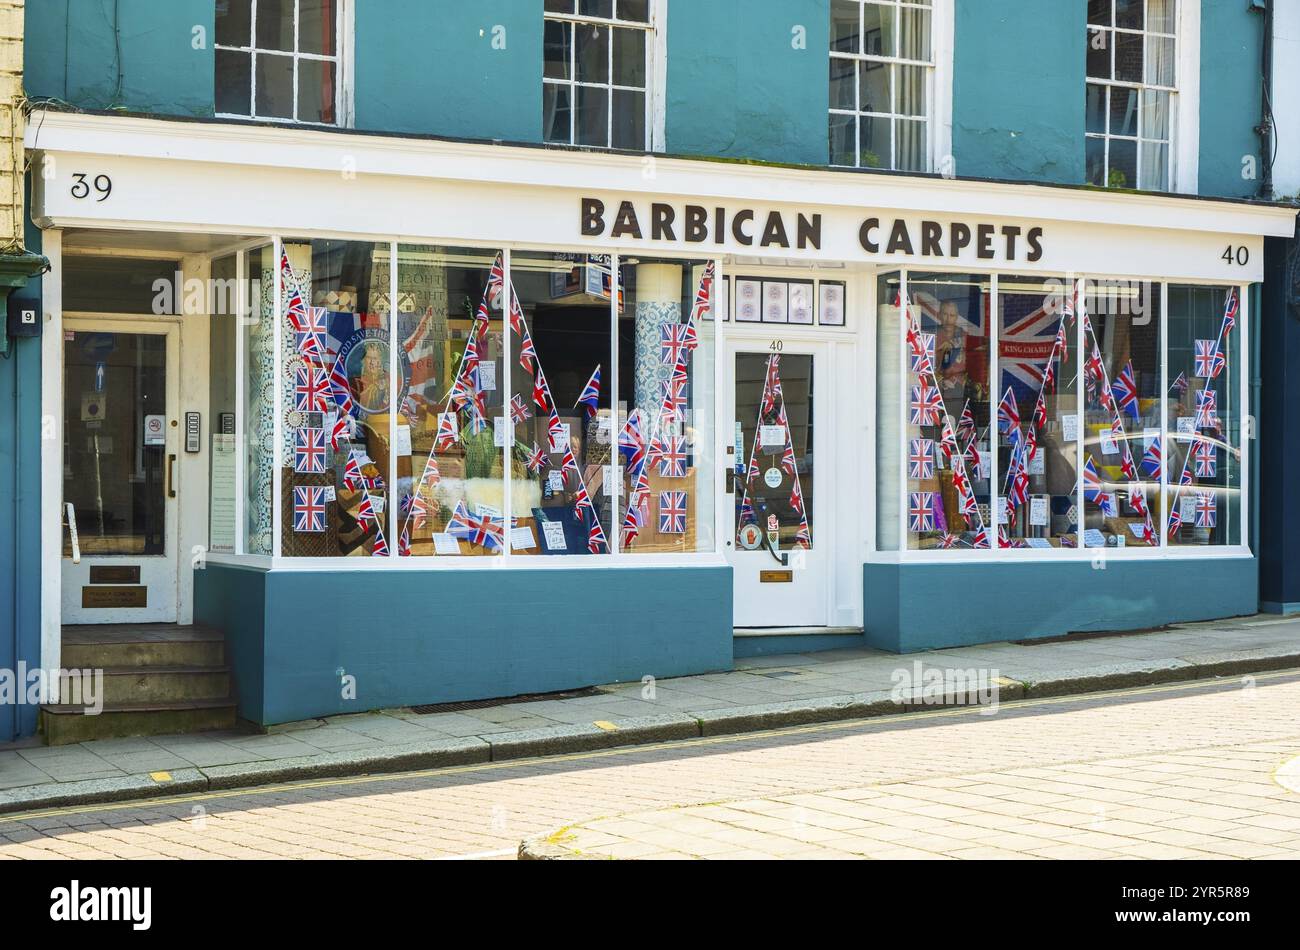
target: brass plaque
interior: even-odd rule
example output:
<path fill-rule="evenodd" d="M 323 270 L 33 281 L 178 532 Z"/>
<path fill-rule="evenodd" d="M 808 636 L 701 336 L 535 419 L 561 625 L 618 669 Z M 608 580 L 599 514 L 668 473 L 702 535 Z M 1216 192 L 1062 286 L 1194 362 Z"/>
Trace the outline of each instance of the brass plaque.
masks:
<path fill-rule="evenodd" d="M 82 608 L 143 608 L 147 606 L 147 586 L 82 586 Z"/>
<path fill-rule="evenodd" d="M 89 583 L 94 584 L 106 584 L 139 585 L 141 580 L 141 569 L 139 565 L 97 565 L 89 567 Z"/>
<path fill-rule="evenodd" d="M 793 579 L 793 571 L 787 570 L 766 570 L 760 572 L 759 579 L 761 583 L 791 583 Z"/>

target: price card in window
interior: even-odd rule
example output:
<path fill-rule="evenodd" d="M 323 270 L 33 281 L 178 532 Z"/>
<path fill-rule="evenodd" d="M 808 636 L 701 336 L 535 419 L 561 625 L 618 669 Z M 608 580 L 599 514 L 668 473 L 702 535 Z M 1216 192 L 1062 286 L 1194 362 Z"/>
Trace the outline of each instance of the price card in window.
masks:
<path fill-rule="evenodd" d="M 489 518 L 499 520 L 503 517 L 500 510 L 492 506 L 481 504 L 475 504 L 475 510 L 477 518 Z"/>
<path fill-rule="evenodd" d="M 511 427 L 505 417 L 498 417 L 493 420 L 494 433 L 494 447 L 504 447 L 510 443 Z"/>
<path fill-rule="evenodd" d="M 622 472 L 620 467 L 612 465 L 604 465 L 602 468 L 602 486 L 604 495 L 612 497 L 617 480 L 621 479 Z"/>
<path fill-rule="evenodd" d="M 479 363 L 478 371 L 480 388 L 484 391 L 495 391 L 497 387 L 496 380 L 496 363 L 489 361 L 484 361 Z"/>
<path fill-rule="evenodd" d="M 397 455 L 402 456 L 408 456 L 412 454 L 412 437 L 410 425 L 398 425 L 396 432 L 395 450 Z"/>
<path fill-rule="evenodd" d="M 1041 447 L 1035 450 L 1034 454 L 1030 458 L 1028 470 L 1030 475 L 1040 476 L 1045 474 L 1045 454 Z"/>
<path fill-rule="evenodd" d="M 559 431 L 550 434 L 550 452 L 556 454 L 564 452 L 569 448 L 571 435 L 571 428 L 569 423 L 561 423 Z"/>
<path fill-rule="evenodd" d="M 1025 539 L 1026 545 L 1031 548 L 1041 548 L 1051 549 L 1053 546 L 1048 538 L 1039 538 L 1035 537 Z"/>
<path fill-rule="evenodd" d="M 1134 538 L 1141 540 L 1145 532 L 1145 522 L 1129 522 L 1128 526 Z"/>
<path fill-rule="evenodd" d="M 535 548 L 536 544 L 531 528 L 527 527 L 520 527 L 511 529 L 510 534 L 511 550 L 525 550 Z"/>
<path fill-rule="evenodd" d="M 1179 435 L 1194 435 L 1196 431 L 1195 416 L 1183 416 L 1177 418 L 1176 428 Z"/>
<path fill-rule="evenodd" d="M 555 493 L 559 493 L 565 491 L 565 481 L 563 472 L 558 469 L 552 469 L 548 472 L 547 481 L 548 488 Z"/>
<path fill-rule="evenodd" d="M 1029 522 L 1031 526 L 1046 526 L 1048 523 L 1048 500 L 1047 496 L 1033 496 L 1030 500 L 1030 507 Z"/>
<path fill-rule="evenodd" d="M 1005 525 L 1009 523 L 1009 516 L 1005 505 L 999 505 L 997 509 L 997 516 L 996 523 L 999 525 Z"/>
<path fill-rule="evenodd" d="M 988 471 L 990 455 L 989 448 L 987 443 L 981 443 L 976 447 L 979 454 L 979 462 L 977 468 L 976 478 L 983 479 L 988 477 Z"/>
<path fill-rule="evenodd" d="M 785 444 L 785 431 L 782 425 L 764 425 L 759 427 L 759 437 L 760 447 L 764 449 L 773 448 L 783 448 Z"/>
<path fill-rule="evenodd" d="M 1118 444 L 1115 438 L 1113 430 L 1108 427 L 1099 430 L 1099 441 L 1102 453 L 1109 455 L 1117 454 L 1119 450 Z"/>
<path fill-rule="evenodd" d="M 433 538 L 435 549 L 435 553 L 439 555 L 460 555 L 461 553 L 458 540 L 450 534 L 446 533 L 434 533 Z"/>
<path fill-rule="evenodd" d="M 370 495 L 371 506 L 376 515 L 382 514 L 385 508 L 385 497 L 374 495 Z"/>
<path fill-rule="evenodd" d="M 552 551 L 563 551 L 567 549 L 562 522 L 541 522 L 543 533 L 543 541 L 547 550 Z"/>
<path fill-rule="evenodd" d="M 1061 436 L 1063 442 L 1074 442 L 1078 440 L 1079 434 L 1079 419 L 1076 413 L 1065 413 L 1060 416 Z"/>
<path fill-rule="evenodd" d="M 595 436 L 597 444 L 606 445 L 610 444 L 611 440 L 612 426 L 612 417 L 608 415 L 602 414 L 598 419 L 598 424 Z"/>
<path fill-rule="evenodd" d="M 1150 449 L 1155 442 L 1160 438 L 1160 429 L 1156 428 L 1145 428 L 1143 432 L 1143 446 L 1144 452 Z"/>
<path fill-rule="evenodd" d="M 1084 543 L 1085 547 L 1106 547 L 1106 541 L 1105 536 L 1098 528 L 1085 529 L 1084 536 Z"/>
<path fill-rule="evenodd" d="M 1194 524 L 1196 515 L 1196 495 L 1183 494 L 1179 500 L 1181 518 L 1184 524 Z"/>
<path fill-rule="evenodd" d="M 336 488 L 332 485 L 324 486 L 324 498 L 327 503 L 331 503 L 336 501 Z"/>

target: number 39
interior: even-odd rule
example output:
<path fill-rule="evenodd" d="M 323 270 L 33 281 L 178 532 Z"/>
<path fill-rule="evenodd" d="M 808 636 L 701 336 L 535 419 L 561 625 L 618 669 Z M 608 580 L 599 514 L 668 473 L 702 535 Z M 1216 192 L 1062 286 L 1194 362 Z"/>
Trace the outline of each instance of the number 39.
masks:
<path fill-rule="evenodd" d="M 93 191 L 99 195 L 96 202 L 103 202 L 111 195 L 113 184 L 111 178 L 105 174 L 97 175 L 92 182 L 88 181 L 86 173 L 74 173 L 71 194 L 73 198 L 80 200 L 85 199 L 91 195 L 93 186 Z"/>

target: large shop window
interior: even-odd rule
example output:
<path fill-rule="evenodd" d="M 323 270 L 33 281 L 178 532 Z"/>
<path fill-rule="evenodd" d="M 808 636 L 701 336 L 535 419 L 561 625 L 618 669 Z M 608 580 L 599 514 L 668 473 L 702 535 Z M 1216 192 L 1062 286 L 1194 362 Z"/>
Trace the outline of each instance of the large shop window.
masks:
<path fill-rule="evenodd" d="M 931 43 L 933 14 L 930 0 L 831 0 L 829 159 L 831 165 L 918 171 L 929 171 L 934 93 L 934 56 Z"/>
<path fill-rule="evenodd" d="M 1088 0 L 1086 84 L 1086 161 L 1088 182 L 1097 186 L 1151 190 L 1169 190 L 1173 180 L 1173 121 L 1177 92 L 1177 0 Z"/>
<path fill-rule="evenodd" d="M 215 110 L 218 115 L 330 125 L 339 123 L 341 76 L 341 16 L 350 0 L 217 0 L 215 14 Z"/>
<path fill-rule="evenodd" d="M 288 239 L 247 253 L 249 315 L 240 340 L 245 368 L 242 390 L 244 553 L 293 557 L 444 558 L 530 558 L 712 551 L 714 515 L 712 419 L 714 412 L 713 266 L 710 262 L 639 259 L 620 264 L 611 256 L 342 241 Z"/>
<path fill-rule="evenodd" d="M 654 8 L 658 0 L 545 0 L 543 91 L 543 131 L 546 142 L 637 150 L 650 150 L 654 60 Z"/>
<path fill-rule="evenodd" d="M 880 550 L 1157 549 L 1242 545 L 1243 536 L 1241 391 L 1244 369 L 1239 326 L 1240 288 L 1098 278 L 902 272 L 879 278 L 877 397 L 882 415 L 877 448 L 880 467 L 877 543 Z"/>

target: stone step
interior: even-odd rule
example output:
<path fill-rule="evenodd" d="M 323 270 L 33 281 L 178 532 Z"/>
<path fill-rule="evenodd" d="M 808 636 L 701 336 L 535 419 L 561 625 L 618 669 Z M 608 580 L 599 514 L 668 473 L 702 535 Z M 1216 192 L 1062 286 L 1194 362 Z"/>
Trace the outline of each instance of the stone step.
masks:
<path fill-rule="evenodd" d="M 82 706 L 44 705 L 41 709 L 41 728 L 48 745 L 61 745 L 106 738 L 157 735 L 233 729 L 236 724 L 236 706 L 231 698 L 199 699 L 182 702 L 160 702 L 105 705 L 99 715 L 86 715 Z"/>
<path fill-rule="evenodd" d="M 191 700 L 224 699 L 231 695 L 229 668 L 222 666 L 152 666 L 140 668 L 104 668 L 102 702 L 111 705 L 152 703 L 159 702 L 183 702 Z"/>
<path fill-rule="evenodd" d="M 183 636 L 150 636 L 144 633 L 113 636 L 101 635 L 63 636 L 60 665 L 65 669 L 76 669 L 208 667 L 222 665 L 225 661 L 224 639 L 221 632 L 189 627 Z"/>

